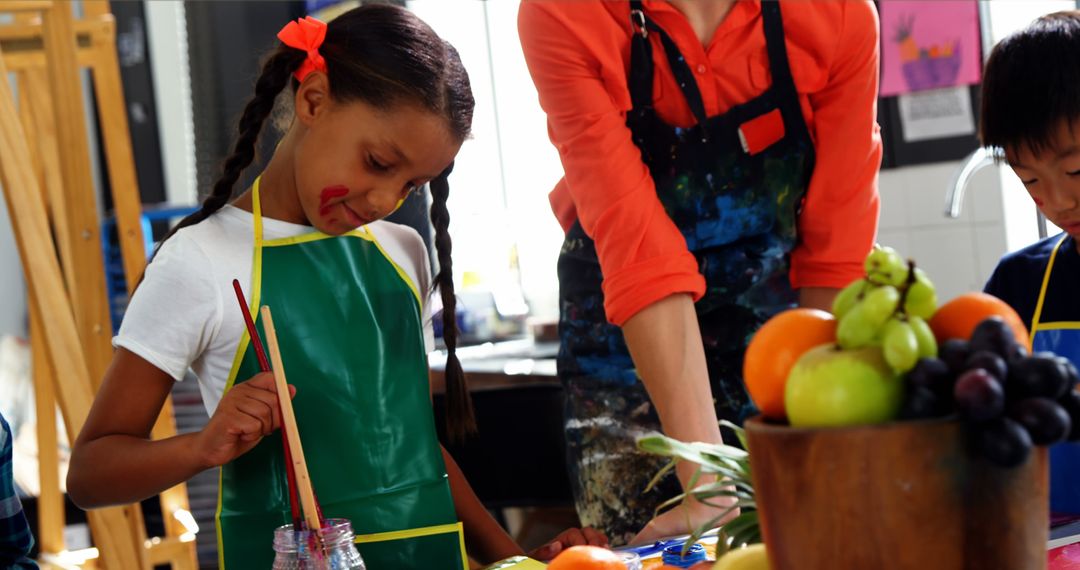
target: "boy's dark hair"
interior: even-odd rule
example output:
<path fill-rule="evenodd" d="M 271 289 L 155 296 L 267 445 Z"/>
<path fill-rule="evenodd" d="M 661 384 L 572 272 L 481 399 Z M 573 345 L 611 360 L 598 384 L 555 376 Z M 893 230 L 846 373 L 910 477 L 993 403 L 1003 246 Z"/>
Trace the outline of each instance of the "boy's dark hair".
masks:
<path fill-rule="evenodd" d="M 384 4 L 368 4 L 346 12 L 327 23 L 326 38 L 318 50 L 326 62 L 331 95 L 338 102 L 361 101 L 380 109 L 388 109 L 400 104 L 416 105 L 445 117 L 451 133 L 460 140 L 467 138 L 471 131 L 474 101 L 467 73 L 456 50 L 425 23 L 406 9 Z M 255 158 L 258 138 L 274 109 L 276 97 L 290 84 L 294 92 L 300 84 L 292 75 L 307 58 L 306 51 L 280 44 L 264 62 L 255 86 L 255 93 L 242 112 L 237 140 L 232 152 L 223 162 L 223 173 L 202 203 L 201 209 L 180 221 L 165 239 L 181 228 L 199 223 L 230 202 L 236 181 Z M 448 231 L 449 215 L 446 205 L 449 192 L 447 178 L 453 165 L 430 183 L 432 202 L 430 214 L 435 231 L 435 241 L 440 268 L 433 285 L 440 291 L 443 307 L 443 336 L 448 352 L 445 370 L 448 432 L 452 439 L 459 440 L 476 429 L 471 401 L 456 350 L 458 331 L 455 318 L 456 300 L 452 276 L 451 243 Z"/>
<path fill-rule="evenodd" d="M 1080 117 L 1080 9 L 1044 15 L 1025 28 L 1003 39 L 994 47 L 986 64 L 982 85 L 982 105 L 980 123 L 980 136 L 983 146 L 1012 150 L 1024 146 L 1035 154 L 1048 149 L 1062 121 L 1066 121 L 1071 128 Z"/>

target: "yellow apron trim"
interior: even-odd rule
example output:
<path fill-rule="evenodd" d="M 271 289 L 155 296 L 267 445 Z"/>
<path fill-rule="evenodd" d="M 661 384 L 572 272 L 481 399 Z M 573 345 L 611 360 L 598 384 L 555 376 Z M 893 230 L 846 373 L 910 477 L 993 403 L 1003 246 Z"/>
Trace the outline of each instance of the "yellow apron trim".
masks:
<path fill-rule="evenodd" d="M 255 178 L 252 188 L 252 209 L 253 219 L 254 237 L 256 248 L 262 240 L 263 234 L 260 194 L 259 191 L 261 179 L 261 175 Z"/>
<path fill-rule="evenodd" d="M 261 266 L 261 248 L 300 244 L 339 236 L 333 236 L 317 231 L 302 235 L 270 240 L 262 240 L 262 220 L 259 199 L 259 186 L 260 178 L 256 179 L 253 185 L 253 209 L 256 237 L 256 256 L 255 263 Z M 399 276 L 403 280 L 413 293 L 420 307 L 424 304 L 419 289 L 407 272 L 389 255 L 375 236 L 363 225 L 362 227 L 343 234 L 343 236 L 358 237 L 373 243 L 384 257 L 390 262 Z M 253 273 L 257 275 L 261 274 L 261 267 L 253 268 Z M 256 296 L 259 289 L 253 283 L 252 289 Z M 253 302 L 253 308 L 258 306 L 257 302 Z"/>
<path fill-rule="evenodd" d="M 232 363 L 227 381 L 223 394 L 228 392 L 235 384 L 236 377 L 244 355 L 251 341 L 251 339 L 245 327 Z M 248 308 L 257 319 L 257 314 L 254 307 Z"/>
<path fill-rule="evenodd" d="M 360 544 L 389 541 L 428 536 L 440 534 L 448 534 L 454 532 L 461 532 L 463 528 L 461 522 L 433 526 L 370 534 L 356 535 L 353 542 Z"/>
<path fill-rule="evenodd" d="M 363 239 L 374 244 L 387 261 L 393 266 L 398 275 L 405 283 L 413 293 L 419 305 L 423 304 L 419 289 L 405 270 L 394 261 L 371 232 L 366 227 L 345 233 L 340 236 L 333 236 L 319 232 L 315 232 L 298 236 L 262 241 L 262 247 L 275 247 L 300 244 L 329 238 L 346 236 Z"/>
<path fill-rule="evenodd" d="M 399 276 L 407 285 L 413 293 L 416 298 L 419 307 L 423 308 L 423 302 L 422 297 L 417 286 L 410 277 L 392 258 L 385 250 L 376 237 L 369 231 L 365 227 L 365 232 L 371 238 L 364 238 L 370 240 L 390 263 L 395 269 Z"/>
<path fill-rule="evenodd" d="M 1056 322 L 1041 324 L 1037 327 L 1039 331 L 1058 330 L 1080 330 L 1080 322 L 1073 322 L 1063 321 L 1061 322 Z"/>
<path fill-rule="evenodd" d="M 217 505 L 215 511 L 215 529 L 217 544 L 219 567 L 220 570 L 225 570 L 225 555 L 224 551 L 225 547 L 221 528 L 222 494 L 222 471 L 219 467 L 218 476 Z"/>
<path fill-rule="evenodd" d="M 259 193 L 260 176 L 255 179 L 252 190 L 252 200 L 254 241 L 252 267 L 252 276 L 250 285 L 246 295 L 250 304 L 249 311 L 257 319 L 261 285 L 261 270 L 262 228 L 261 207 Z M 235 384 L 236 377 L 244 355 L 251 340 L 250 336 L 245 326 L 232 363 L 226 385 L 223 391 L 223 397 Z M 224 542 L 221 529 L 222 493 L 222 470 L 218 468 L 218 497 L 215 512 L 215 527 L 218 550 L 219 568 L 225 570 Z"/>
<path fill-rule="evenodd" d="M 253 215 L 254 235 L 252 273 L 247 297 L 250 304 L 249 311 L 254 319 L 258 318 L 261 295 L 263 228 L 261 212 L 260 189 L 261 175 L 254 180 L 252 191 L 253 197 Z M 234 364 L 237 370 L 248 344 L 242 340 L 248 336 L 247 329 L 245 326 L 239 353 Z M 230 380 L 230 386 L 235 379 L 234 375 Z"/>
<path fill-rule="evenodd" d="M 468 570 L 470 566 L 469 564 L 468 557 L 466 550 L 463 529 L 463 524 L 460 522 L 456 524 L 459 528 L 458 536 L 459 538 L 459 549 L 461 553 L 462 559 L 462 570 Z"/>
<path fill-rule="evenodd" d="M 412 529 L 354 536 L 354 542 L 360 544 L 398 540 L 443 534 L 456 533 L 459 538 L 463 569 L 468 567 L 468 561 L 464 541 L 463 526 L 461 522 Z"/>
<path fill-rule="evenodd" d="M 1039 322 L 1045 301 L 1045 297 L 1051 274 L 1058 250 L 1068 235 L 1064 234 L 1055 245 L 1052 251 L 1046 267 L 1037 302 L 1036 308 L 1031 321 L 1031 330 L 1029 334 L 1030 342 L 1033 346 L 1036 330 L 1040 328 Z"/>
<path fill-rule="evenodd" d="M 340 236 L 334 236 L 317 231 L 315 232 L 289 237 L 263 241 L 262 245 L 265 247 L 274 247 L 292 245 L 322 240 Z M 342 234 L 342 236 L 361 237 L 359 230 L 355 230 Z"/>
<path fill-rule="evenodd" d="M 257 177 L 253 183 L 252 194 L 253 223 L 254 241 L 251 282 L 246 295 L 250 305 L 249 310 L 255 319 L 257 319 L 261 288 L 262 244 L 262 229 L 261 207 L 259 195 L 259 185 L 261 177 Z M 215 529 L 217 537 L 219 568 L 225 570 L 225 545 L 221 530 L 222 492 L 222 469 L 218 468 L 218 498 L 215 513 Z M 232 363 L 226 385 L 223 391 L 223 396 L 235 385 L 236 377 L 244 355 L 251 341 L 250 336 L 245 326 Z"/>

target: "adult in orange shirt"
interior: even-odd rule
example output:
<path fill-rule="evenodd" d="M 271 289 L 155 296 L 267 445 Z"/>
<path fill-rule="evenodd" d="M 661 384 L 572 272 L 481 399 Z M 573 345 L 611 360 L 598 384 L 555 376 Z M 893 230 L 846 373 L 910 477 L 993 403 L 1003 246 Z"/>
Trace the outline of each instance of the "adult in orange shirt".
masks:
<path fill-rule="evenodd" d="M 878 21 L 872 3 L 862 0 L 782 2 L 755 0 L 611 0 L 603 2 L 524 0 L 519 11 L 519 29 L 525 56 L 548 118 L 550 137 L 560 153 L 566 175 L 551 194 L 552 207 L 567 233 L 559 263 L 561 315 L 559 373 L 567 392 L 567 438 L 576 503 L 584 524 L 604 529 L 614 541 L 651 538 L 687 531 L 686 513 L 676 512 L 650 520 L 655 506 L 688 482 L 694 466 L 682 464 L 658 491 L 641 492 L 662 463 L 636 452 L 634 438 L 657 428 L 681 440 L 721 442 L 717 416 L 741 423 L 753 410 L 740 377 L 746 341 L 769 316 L 797 304 L 826 308 L 838 289 L 857 277 L 875 236 L 879 203 L 875 184 L 882 150 L 875 118 L 878 75 Z M 709 520 L 717 511 L 698 502 L 688 506 L 691 523 Z"/>

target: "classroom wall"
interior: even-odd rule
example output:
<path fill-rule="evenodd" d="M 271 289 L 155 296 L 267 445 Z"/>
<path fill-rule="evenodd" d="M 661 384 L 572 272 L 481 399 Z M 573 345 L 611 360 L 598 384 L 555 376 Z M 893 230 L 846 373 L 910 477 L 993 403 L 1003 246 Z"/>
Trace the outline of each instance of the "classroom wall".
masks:
<path fill-rule="evenodd" d="M 0 210 L 0 300 L 0 336 L 11 335 L 23 337 L 27 335 L 28 320 L 26 290 L 20 259 L 7 209 L 6 203 L 1 202 Z M 17 85 L 11 79 L 3 78 L 9 81 L 14 97 L 18 97 Z M 7 191 L 0 184 L 0 192 Z"/>
<path fill-rule="evenodd" d="M 184 4 L 177 0 L 144 2 L 147 30 L 148 48 L 152 73 L 164 172 L 166 201 L 175 205 L 187 205 L 197 203 L 193 116 L 188 59 L 188 47 Z"/>
<path fill-rule="evenodd" d="M 17 247 L 7 210 L 6 203 L 0 209 L 0 301 L 0 336 L 13 335 L 26 338 L 28 332 L 28 307 L 26 297 L 26 287 Z M 90 156 L 99 156 L 99 147 L 95 117 L 88 114 L 85 118 L 88 135 L 88 147 Z M 101 165 L 91 160 L 91 176 L 93 184 L 96 206 L 100 212 L 102 205 L 101 192 L 102 180 Z M 86 109 L 92 108 L 88 73 L 84 71 L 81 73 L 82 85 L 82 98 Z M 11 86 L 17 101 L 19 96 L 16 83 L 10 78 L 5 78 Z"/>
<path fill-rule="evenodd" d="M 4 299 L 0 304 L 0 336 L 10 335 L 25 336 L 27 332 L 26 327 L 27 307 L 25 285 L 20 260 L 14 239 L 6 207 L 1 207 L 0 212 L 0 299 Z"/>

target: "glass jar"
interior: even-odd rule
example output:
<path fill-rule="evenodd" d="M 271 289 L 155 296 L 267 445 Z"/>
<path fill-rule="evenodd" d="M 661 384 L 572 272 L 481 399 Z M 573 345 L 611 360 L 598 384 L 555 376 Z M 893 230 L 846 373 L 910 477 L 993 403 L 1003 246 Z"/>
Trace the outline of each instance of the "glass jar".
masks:
<path fill-rule="evenodd" d="M 627 570 L 642 570 L 642 562 L 640 556 L 633 552 L 623 552 L 621 553 L 617 553 L 620 557 Z"/>
<path fill-rule="evenodd" d="M 273 544 L 275 555 L 273 570 L 365 570 L 365 566 L 353 541 L 354 535 L 350 521 L 343 519 L 326 519 L 326 528 L 316 531 L 322 541 L 317 541 L 310 530 L 295 530 L 292 524 L 282 525 L 275 530 Z"/>

